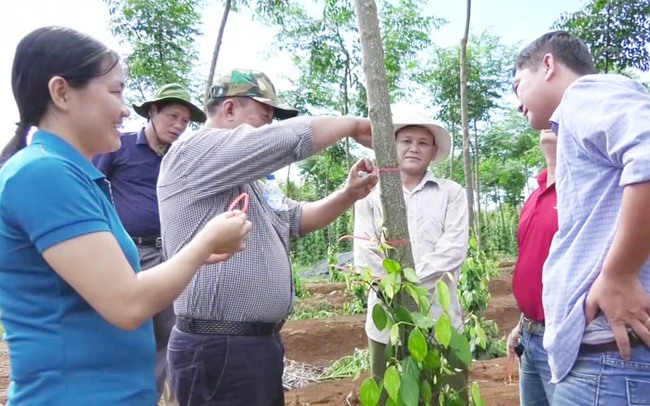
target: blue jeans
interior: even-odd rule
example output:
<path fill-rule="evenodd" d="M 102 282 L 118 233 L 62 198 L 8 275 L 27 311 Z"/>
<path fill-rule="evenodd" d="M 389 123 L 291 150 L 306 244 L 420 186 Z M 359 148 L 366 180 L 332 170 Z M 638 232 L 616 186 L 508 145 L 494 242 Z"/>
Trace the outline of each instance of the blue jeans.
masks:
<path fill-rule="evenodd" d="M 543 336 L 532 334 L 528 331 L 522 328 L 520 343 L 524 346 L 524 351 L 520 359 L 519 383 L 520 395 L 520 406 L 547 406 L 553 404 L 553 399 L 554 385 L 550 384 L 551 376 L 551 372 L 548 363 L 548 357 L 543 345 Z"/>
<path fill-rule="evenodd" d="M 590 353 L 581 352 L 569 374 L 556 385 L 554 396 L 554 405 L 563 406 L 587 405 L 594 406 L 610 406 L 627 405 L 631 406 L 644 405 L 650 405 L 650 349 L 643 345 L 632 347 L 630 361 L 624 361 L 618 352 Z"/>
<path fill-rule="evenodd" d="M 171 386 L 180 406 L 284 406 L 284 394 L 282 381 L 284 349 L 280 336 L 237 336 L 193 334 L 181 331 L 173 327 L 168 348 L 168 362 Z"/>

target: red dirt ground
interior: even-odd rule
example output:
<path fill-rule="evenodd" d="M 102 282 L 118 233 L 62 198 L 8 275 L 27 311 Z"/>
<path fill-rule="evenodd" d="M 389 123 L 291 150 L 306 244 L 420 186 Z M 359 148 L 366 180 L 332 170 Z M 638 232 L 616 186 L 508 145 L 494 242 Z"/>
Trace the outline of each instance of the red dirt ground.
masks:
<path fill-rule="evenodd" d="M 342 357 L 353 354 L 355 348 L 364 348 L 367 344 L 364 328 L 365 315 L 308 320 L 290 321 L 284 327 L 282 333 L 286 349 L 286 358 L 319 366 L 326 366 Z M 474 362 L 470 371 L 470 380 L 478 382 L 483 397 L 487 405 L 500 406 L 519 405 L 518 384 L 518 369 L 516 363 L 509 363 L 505 357 L 491 360 Z M 348 379 L 337 381 L 324 382 L 304 388 L 291 390 L 285 394 L 286 404 L 290 406 L 325 405 L 331 406 L 358 405 L 358 388 L 368 374 L 355 381 Z M 507 335 L 520 318 L 511 289 L 511 267 L 502 269 L 502 275 L 490 282 L 491 300 L 485 315 L 497 322 L 503 335 Z M 328 297 L 327 285 L 319 284 L 315 286 L 307 285 L 308 290 L 318 292 L 307 300 L 314 301 L 327 300 L 336 294 Z M 344 288 L 334 288 L 339 292 Z M 335 307 L 334 299 L 331 304 Z"/>
<path fill-rule="evenodd" d="M 345 356 L 353 354 L 355 348 L 365 348 L 367 341 L 364 330 L 365 315 L 357 315 L 318 319 L 289 321 L 282 330 L 287 359 L 324 367 Z M 508 362 L 504 357 L 486 361 L 475 361 L 470 370 L 470 380 L 478 382 L 486 405 L 501 406 L 518 405 L 517 366 Z M 338 406 L 358 404 L 358 390 L 360 383 L 368 376 L 365 374 L 356 381 L 349 379 L 325 382 L 304 388 L 292 390 L 286 393 L 286 404 L 292 406 L 325 405 Z M 485 314 L 488 318 L 496 320 L 505 336 L 516 323 L 519 316 L 510 287 L 511 269 L 503 269 L 502 276 L 490 282 L 492 299 Z M 326 300 L 335 308 L 341 308 L 349 298 L 344 294 L 345 284 L 321 283 L 307 286 L 313 295 L 302 303 L 311 306 Z M 6 342 L 0 342 L 0 406 L 5 403 L 9 372 L 9 365 Z M 508 383 L 510 372 L 512 381 Z"/>

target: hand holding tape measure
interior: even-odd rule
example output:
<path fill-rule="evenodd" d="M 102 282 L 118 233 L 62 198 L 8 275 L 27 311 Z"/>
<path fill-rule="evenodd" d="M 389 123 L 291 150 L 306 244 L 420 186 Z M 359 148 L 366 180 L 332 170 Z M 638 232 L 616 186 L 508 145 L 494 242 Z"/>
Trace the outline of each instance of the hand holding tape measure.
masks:
<path fill-rule="evenodd" d="M 241 212 L 246 213 L 249 207 L 250 199 L 248 193 L 244 192 L 237 196 L 234 200 L 230 205 L 228 209 L 228 211 L 232 211 L 236 209 L 238 204 L 243 200 L 242 207 L 240 210 Z"/>

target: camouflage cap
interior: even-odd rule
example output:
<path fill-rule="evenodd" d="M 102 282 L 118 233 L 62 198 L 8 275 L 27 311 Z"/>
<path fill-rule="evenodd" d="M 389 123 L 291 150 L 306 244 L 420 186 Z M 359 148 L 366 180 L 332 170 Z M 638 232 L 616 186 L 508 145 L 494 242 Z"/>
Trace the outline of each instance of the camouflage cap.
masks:
<path fill-rule="evenodd" d="M 216 78 L 215 84 L 211 87 L 210 98 L 215 99 L 230 97 L 249 97 L 261 103 L 274 107 L 275 111 L 275 117 L 281 120 L 297 116 L 299 111 L 280 102 L 277 97 L 274 86 L 268 77 L 262 72 L 253 70 L 233 69 L 233 70 Z"/>

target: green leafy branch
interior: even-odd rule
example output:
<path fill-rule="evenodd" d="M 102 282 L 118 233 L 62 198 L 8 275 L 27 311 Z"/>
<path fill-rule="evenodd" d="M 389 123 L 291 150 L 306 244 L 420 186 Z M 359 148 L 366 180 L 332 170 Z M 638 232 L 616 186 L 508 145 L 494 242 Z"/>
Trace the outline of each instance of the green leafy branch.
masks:
<path fill-rule="evenodd" d="M 378 283 L 368 268 L 363 273 L 363 278 L 377 294 L 380 301 L 371 309 L 373 322 L 379 330 L 389 329 L 389 342 L 386 349 L 388 361 L 387 368 L 382 380 L 371 378 L 366 379 L 361 386 L 360 397 L 362 405 L 376 405 L 383 401 L 382 392 L 386 393 L 385 405 L 431 405 L 434 399 L 445 405 L 465 405 L 459 393 L 444 382 L 442 378 L 458 373 L 449 360 L 452 355 L 469 368 L 472 362 L 472 356 L 468 340 L 453 327 L 449 313 L 451 298 L 448 286 L 441 280 L 436 287 L 436 300 L 443 310 L 443 314 L 435 322 L 429 314 L 431 304 L 429 291 L 422 286 L 414 269 L 402 267 L 398 262 L 388 258 L 383 260 L 383 266 L 387 273 Z M 483 405 L 478 386 L 474 384 L 471 389 L 473 405 Z"/>

